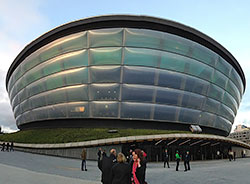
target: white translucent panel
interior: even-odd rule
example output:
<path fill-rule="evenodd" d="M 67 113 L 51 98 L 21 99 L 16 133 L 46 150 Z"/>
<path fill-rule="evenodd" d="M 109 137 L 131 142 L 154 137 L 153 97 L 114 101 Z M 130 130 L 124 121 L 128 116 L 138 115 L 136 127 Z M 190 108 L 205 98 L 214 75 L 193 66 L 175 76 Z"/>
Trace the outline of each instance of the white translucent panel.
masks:
<path fill-rule="evenodd" d="M 104 101 L 100 102 L 94 101 L 96 102 L 92 102 L 91 101 L 90 106 L 92 117 L 118 117 L 118 102 L 114 102 Z"/>
<path fill-rule="evenodd" d="M 25 75 L 25 79 L 27 83 L 28 84 L 29 84 L 37 80 L 38 80 L 43 77 L 43 73 L 40 67 L 36 67 L 28 71 Z"/>
<path fill-rule="evenodd" d="M 154 68 L 138 67 L 132 66 L 124 66 L 123 71 L 123 83 L 134 84 L 143 84 L 154 85 L 155 81 L 156 71 Z"/>
<path fill-rule="evenodd" d="M 61 103 L 63 103 L 67 101 L 66 93 L 65 89 L 60 89 L 59 87 L 59 89 L 48 91 L 46 94 L 47 104 L 50 105 Z"/>
<path fill-rule="evenodd" d="M 227 88 L 226 88 L 228 92 L 232 95 L 237 102 L 237 104 L 240 104 L 241 99 L 239 90 L 238 89 L 233 82 L 229 80 L 227 84 Z"/>
<path fill-rule="evenodd" d="M 7 86 L 8 84 L 7 90 L 8 88 L 8 93 L 9 93 L 13 86 L 13 82 L 14 84 L 13 80 L 13 76 L 12 75 L 10 76 Z"/>
<path fill-rule="evenodd" d="M 67 117 L 67 104 L 65 103 L 61 104 L 58 104 L 50 106 L 47 106 L 48 112 L 48 118 L 50 119 L 65 118 Z"/>
<path fill-rule="evenodd" d="M 112 46 L 122 46 L 123 33 L 123 29 L 121 28 L 112 28 L 110 29 L 100 29 L 88 31 L 89 43 L 89 47 L 95 47 Z"/>
<path fill-rule="evenodd" d="M 235 100 L 229 93 L 225 92 L 223 100 L 223 103 L 232 109 L 235 115 L 236 115 L 238 107 L 237 102 Z"/>
<path fill-rule="evenodd" d="M 136 48 L 125 48 L 124 51 L 124 65 L 130 65 L 147 66 L 155 67 L 159 66 L 159 65 L 161 58 L 161 53 L 163 52 L 159 51 L 150 49 Z"/>
<path fill-rule="evenodd" d="M 181 55 L 171 53 L 163 52 L 161 56 L 161 59 L 160 68 L 168 69 L 169 70 L 176 71 L 193 75 L 198 77 L 209 81 L 211 80 L 211 76 L 213 72 L 214 69 L 201 62 L 198 61 Z"/>
<path fill-rule="evenodd" d="M 140 47 L 152 48 L 161 49 L 162 47 L 162 38 L 164 37 L 164 33 L 156 31 L 149 30 L 143 29 L 136 29 L 128 28 L 130 29 L 125 29 L 125 46 Z"/>
<path fill-rule="evenodd" d="M 212 77 L 212 82 L 218 85 L 224 89 L 226 88 L 227 81 L 229 80 L 228 77 L 227 77 L 220 72 L 216 70 L 215 71 Z"/>
<path fill-rule="evenodd" d="M 208 112 L 215 113 L 215 114 L 219 112 L 220 106 L 221 103 L 218 101 L 211 98 L 206 98 L 205 105 L 204 103 L 203 110 Z"/>
<path fill-rule="evenodd" d="M 178 121 L 185 123 L 191 124 L 195 124 L 199 123 L 200 115 L 201 111 L 192 109 L 185 108 L 181 108 L 180 111 Z"/>
<path fill-rule="evenodd" d="M 90 87 L 90 91 L 89 96 L 90 94 L 90 100 L 95 100 L 108 101 L 119 100 L 120 92 L 120 85 L 118 84 L 91 84 Z"/>
<path fill-rule="evenodd" d="M 32 53 L 23 60 L 21 64 L 23 69 L 23 74 L 24 74 L 28 71 L 30 70 L 41 62 L 40 60 L 39 53 L 40 55 L 39 51 L 36 51 Z"/>
<path fill-rule="evenodd" d="M 67 104 L 68 117 L 70 118 L 74 118 L 89 117 L 89 106 L 88 102 L 72 102 Z"/>
<path fill-rule="evenodd" d="M 16 93 L 20 92 L 26 85 L 26 82 L 23 77 L 21 78 L 17 81 L 15 85 L 16 85 Z"/>
<path fill-rule="evenodd" d="M 16 86 L 17 85 L 14 85 L 12 89 L 9 93 L 10 98 L 11 102 L 17 93 Z"/>
<path fill-rule="evenodd" d="M 242 80 L 236 70 L 233 68 L 230 74 L 230 78 L 234 83 L 237 87 L 240 92 L 241 90 L 241 94 L 243 94 L 243 85 Z"/>
<path fill-rule="evenodd" d="M 14 110 L 14 116 L 15 118 L 21 114 L 21 112 L 20 105 L 17 105 Z"/>
<path fill-rule="evenodd" d="M 216 128 L 220 129 L 229 133 L 231 130 L 232 125 L 229 121 L 222 117 L 218 116 L 217 117 L 215 127 Z"/>
<path fill-rule="evenodd" d="M 152 102 L 153 100 L 154 91 L 154 87 L 152 86 L 133 85 L 132 85 L 124 84 L 122 87 L 122 101 L 127 101 L 144 102 Z"/>
<path fill-rule="evenodd" d="M 89 51 L 90 61 L 90 65 L 120 65 L 121 63 L 122 53 L 122 49 L 118 47 L 110 47 L 108 48 L 102 48 L 90 49 Z"/>
<path fill-rule="evenodd" d="M 153 110 L 154 108 L 154 104 L 140 103 L 122 102 L 121 107 L 121 118 L 128 119 L 144 119 L 148 120 L 153 118 L 151 118 L 151 113 Z"/>
<path fill-rule="evenodd" d="M 223 73 L 227 76 L 229 76 L 230 72 L 232 68 L 232 67 L 226 60 L 221 57 L 220 56 L 216 64 L 215 68 Z"/>
<path fill-rule="evenodd" d="M 76 68 L 84 66 L 88 66 L 88 51 L 86 50 L 83 50 L 79 51 L 73 52 L 63 55 L 62 56 L 62 61 L 64 68 L 65 69 Z"/>
<path fill-rule="evenodd" d="M 27 91 L 29 91 L 29 96 L 32 96 L 43 92 L 46 91 L 46 87 L 45 80 L 47 83 L 46 78 L 42 78 L 44 79 L 41 79 L 33 83 L 28 86 L 27 87 Z"/>
<path fill-rule="evenodd" d="M 28 97 L 28 93 L 27 88 L 25 88 L 18 93 L 19 99 L 19 103 L 27 99 Z M 17 95 L 16 94 L 16 96 L 17 96 Z"/>
<path fill-rule="evenodd" d="M 33 119 L 33 115 L 32 111 L 28 111 L 22 114 L 22 118 L 23 124 L 26 123 L 31 122 L 35 119 Z"/>
<path fill-rule="evenodd" d="M 11 104 L 14 109 L 20 102 L 19 99 L 19 95 L 16 95 L 13 100 Z"/>
<path fill-rule="evenodd" d="M 90 68 L 90 74 L 91 82 L 94 83 L 111 82 L 115 82 L 119 83 L 120 81 L 121 67 L 119 66 L 93 66 L 91 67 Z"/>
<path fill-rule="evenodd" d="M 181 99 L 183 95 L 183 91 L 171 89 L 172 88 L 156 88 L 157 92 L 156 90 L 156 103 L 160 103 L 172 105 L 180 105 Z"/>
<path fill-rule="evenodd" d="M 208 96 L 213 98 L 219 101 L 222 101 L 223 96 L 224 92 L 224 89 L 221 88 L 213 84 L 210 84 L 208 95 Z"/>
<path fill-rule="evenodd" d="M 84 84 L 88 83 L 88 68 L 86 67 L 82 68 L 79 68 L 75 69 L 67 70 L 63 72 L 62 71 L 60 75 L 65 76 L 66 84 L 69 85 Z"/>
<path fill-rule="evenodd" d="M 18 115 L 20 116 L 16 117 L 16 122 L 17 126 L 21 125 L 23 123 L 22 119 L 22 115 Z"/>
<path fill-rule="evenodd" d="M 43 63 L 37 66 L 38 67 L 43 71 L 43 76 L 45 76 L 55 73 L 60 72 L 64 70 L 63 67 L 62 63 L 60 58 L 56 57 L 57 58 L 54 58 Z"/>
<path fill-rule="evenodd" d="M 192 47 L 195 43 L 192 41 L 176 35 L 167 33 L 164 33 L 163 44 L 163 50 L 170 51 L 170 52 L 179 53 L 179 54 L 188 56 L 191 55 L 191 51 Z"/>
<path fill-rule="evenodd" d="M 222 116 L 228 120 L 233 124 L 235 116 L 234 113 L 230 108 L 225 105 L 221 104 L 219 113 L 217 113 L 221 116 Z"/>
<path fill-rule="evenodd" d="M 183 84 L 185 87 L 181 89 L 185 89 L 183 90 L 188 91 L 204 95 L 208 95 L 207 94 L 209 87 L 210 83 L 207 81 L 200 79 L 199 78 L 186 75 L 182 76 L 184 77 L 183 82 L 184 80 Z"/>
<path fill-rule="evenodd" d="M 172 122 L 176 122 L 178 117 L 178 113 L 180 109 L 179 107 L 163 105 L 155 105 L 154 114 L 154 118 L 152 119 L 159 120 L 168 121 Z"/>
<path fill-rule="evenodd" d="M 56 40 L 46 45 L 40 49 L 39 48 L 40 57 L 42 61 L 45 61 L 63 53 L 76 50 L 82 49 L 87 47 L 87 36 L 86 32 L 80 32 L 82 33 L 78 33 L 67 36 Z"/>
<path fill-rule="evenodd" d="M 28 99 L 24 101 L 20 104 L 21 112 L 23 113 L 31 109 L 30 100 Z"/>
<path fill-rule="evenodd" d="M 22 65 L 18 65 L 15 69 L 12 74 L 14 82 L 16 81 L 21 77 L 22 73 Z"/>
<path fill-rule="evenodd" d="M 31 105 L 31 109 L 36 109 L 34 108 L 42 107 L 47 105 L 47 103 L 46 99 L 47 93 L 41 93 L 43 94 L 39 94 L 31 97 L 30 100 Z"/>
<path fill-rule="evenodd" d="M 185 77 L 184 75 L 179 73 L 165 70 L 159 70 L 159 74 L 158 85 L 163 87 L 167 87 L 171 88 L 180 89 L 182 88 L 182 84 Z"/>
<path fill-rule="evenodd" d="M 59 72 L 61 73 L 54 74 L 49 76 L 45 78 L 44 77 L 46 89 L 49 90 L 50 90 L 66 86 L 65 81 L 65 77 L 66 73 L 64 72 Z"/>
<path fill-rule="evenodd" d="M 202 112 L 200 118 L 199 125 L 208 127 L 212 127 L 212 129 L 215 125 L 217 116 L 215 114 L 206 112 Z"/>
<path fill-rule="evenodd" d="M 79 85 L 75 86 L 72 86 L 64 88 L 61 90 L 65 90 L 66 94 L 67 94 L 67 98 L 68 102 L 73 102 L 84 101 L 88 101 L 88 86 L 86 85 Z"/>
<path fill-rule="evenodd" d="M 181 106 L 186 107 L 197 109 L 201 109 L 205 101 L 205 96 L 200 95 L 192 93 L 187 92 L 183 92 L 183 94 L 181 102 Z"/>
<path fill-rule="evenodd" d="M 215 66 L 215 63 L 218 57 L 218 55 L 214 52 L 206 47 L 199 44 L 194 44 L 192 47 L 192 53 L 191 57 L 201 61 L 202 62 L 212 66 Z"/>

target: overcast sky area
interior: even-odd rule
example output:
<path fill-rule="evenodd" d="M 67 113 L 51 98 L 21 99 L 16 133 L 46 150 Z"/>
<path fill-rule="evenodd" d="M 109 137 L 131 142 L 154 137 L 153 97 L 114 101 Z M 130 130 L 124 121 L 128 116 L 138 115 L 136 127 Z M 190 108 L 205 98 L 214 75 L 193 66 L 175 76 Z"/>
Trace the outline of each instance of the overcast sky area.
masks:
<path fill-rule="evenodd" d="M 245 74 L 247 83 L 245 93 L 238 111 L 233 128 L 238 124 L 244 124 L 250 127 L 250 88 L 249 90 L 250 79 L 250 1 L 246 0 L 218 0 L 188 0 L 184 1 L 164 0 L 156 0 L 152 1 L 140 0 L 128 0 L 124 1 L 114 0 L 101 0 L 89 1 L 73 0 L 69 1 L 59 0 L 0 0 L 0 98 L 0 125 L 5 132 L 9 132 L 17 129 L 5 85 L 5 78 L 9 67 L 15 58 L 26 45 L 41 35 L 56 27 L 69 22 L 88 17 L 107 14 L 125 14 L 146 15 L 153 16 L 176 21 L 196 29 L 211 37 L 225 47 L 239 62 Z"/>

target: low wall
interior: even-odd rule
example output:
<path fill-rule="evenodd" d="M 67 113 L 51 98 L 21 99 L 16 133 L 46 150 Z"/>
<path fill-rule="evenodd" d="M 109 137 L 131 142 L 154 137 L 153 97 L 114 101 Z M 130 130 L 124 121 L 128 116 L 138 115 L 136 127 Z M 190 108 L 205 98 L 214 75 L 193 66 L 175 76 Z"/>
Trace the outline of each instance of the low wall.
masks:
<path fill-rule="evenodd" d="M 80 159 L 81 159 L 81 155 L 83 147 L 73 148 L 55 148 L 57 149 L 49 148 L 30 148 L 16 147 L 15 145 L 14 150 L 19 151 L 32 153 L 39 154 L 54 156 L 71 158 Z M 116 149 L 117 153 L 121 152 L 121 145 L 117 145 L 113 146 L 112 145 L 108 146 L 104 146 L 94 147 L 85 148 L 87 153 L 87 159 L 90 160 L 97 160 L 98 157 L 97 154 L 99 148 L 106 151 L 107 155 L 109 155 L 109 150 L 113 148 Z"/>
<path fill-rule="evenodd" d="M 88 141 L 80 142 L 62 143 L 54 144 L 30 144 L 14 143 L 14 149 L 21 151 L 47 155 L 57 156 L 64 157 L 80 159 L 80 156 L 83 148 L 86 148 L 87 154 L 87 160 L 97 160 L 97 153 L 99 148 L 102 148 L 102 150 L 106 150 L 107 155 L 109 155 L 109 150 L 113 148 L 116 149 L 117 153 L 122 152 L 122 144 L 127 143 L 139 142 L 148 141 L 156 141 L 169 140 L 169 141 L 181 139 L 185 140 L 189 139 L 205 141 L 215 141 L 219 143 L 221 142 L 225 142 L 229 144 L 228 146 L 232 145 L 233 149 L 236 153 L 236 157 L 241 157 L 242 150 L 245 150 L 246 156 L 250 156 L 250 145 L 240 141 L 225 137 L 212 135 L 200 134 L 162 134 L 158 135 L 151 135 L 133 136 L 113 138 Z M 4 142 L 0 142 L 1 145 Z"/>

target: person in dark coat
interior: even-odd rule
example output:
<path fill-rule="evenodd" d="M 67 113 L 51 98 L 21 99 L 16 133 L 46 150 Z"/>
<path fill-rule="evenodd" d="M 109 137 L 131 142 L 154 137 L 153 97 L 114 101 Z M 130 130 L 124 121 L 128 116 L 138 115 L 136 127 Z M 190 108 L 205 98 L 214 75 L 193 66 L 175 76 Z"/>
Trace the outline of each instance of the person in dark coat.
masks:
<path fill-rule="evenodd" d="M 133 159 L 133 154 L 132 156 L 133 150 L 131 149 L 130 148 L 129 153 L 127 157 L 127 162 L 130 163 Z"/>
<path fill-rule="evenodd" d="M 169 162 L 169 158 L 168 151 L 169 150 L 165 149 L 164 156 L 164 169 L 166 165 L 167 162 L 168 169 L 169 167 L 170 169 Z"/>
<path fill-rule="evenodd" d="M 10 151 L 14 151 L 14 144 L 15 143 L 11 142 L 10 149 Z"/>
<path fill-rule="evenodd" d="M 117 163 L 113 166 L 111 170 L 112 176 L 111 183 L 114 184 L 130 184 L 131 177 L 130 174 L 130 166 L 127 162 L 126 164 L 126 159 L 123 153 L 119 153 L 117 157 Z"/>
<path fill-rule="evenodd" d="M 9 142 L 7 142 L 6 147 L 6 151 L 10 152 L 9 151 L 9 149 L 10 145 Z"/>
<path fill-rule="evenodd" d="M 107 151 L 103 150 L 102 154 L 103 158 L 105 156 L 107 156 L 106 152 Z"/>
<path fill-rule="evenodd" d="M 102 155 L 102 149 L 100 147 L 98 150 L 97 156 L 98 154 L 98 160 L 100 160 Z"/>
<path fill-rule="evenodd" d="M 136 149 L 133 153 L 133 159 L 130 165 L 132 173 L 131 176 L 131 183 L 134 184 L 144 184 L 145 182 L 146 165 L 146 161 L 145 161 L 141 150 L 140 149 Z"/>
<path fill-rule="evenodd" d="M 190 160 L 190 156 L 189 151 L 187 151 L 184 157 L 184 164 L 185 170 L 184 171 L 190 170 L 190 162 L 189 164 Z"/>
<path fill-rule="evenodd" d="M 98 160 L 98 167 L 101 171 L 102 172 L 101 181 L 104 184 L 111 184 L 112 175 L 111 171 L 112 167 L 116 164 L 117 160 L 116 162 L 116 151 L 115 149 L 111 149 L 110 151 L 110 155 L 109 157 L 107 156 L 103 156 L 102 159 Z"/>
<path fill-rule="evenodd" d="M 2 145 L 2 147 L 1 151 L 5 151 L 5 144 L 6 146 L 5 141 Z"/>

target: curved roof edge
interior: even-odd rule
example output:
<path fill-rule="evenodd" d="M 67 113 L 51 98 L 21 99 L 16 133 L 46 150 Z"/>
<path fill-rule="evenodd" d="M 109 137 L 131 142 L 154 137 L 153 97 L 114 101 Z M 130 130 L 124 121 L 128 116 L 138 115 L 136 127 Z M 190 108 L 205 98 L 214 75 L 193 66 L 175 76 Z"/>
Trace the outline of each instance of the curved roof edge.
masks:
<path fill-rule="evenodd" d="M 53 148 L 62 148 L 83 147 L 88 147 L 104 145 L 120 144 L 129 142 L 134 141 L 144 141 L 151 140 L 149 141 L 156 140 L 154 141 L 177 139 L 191 139 L 210 140 L 214 140 L 223 142 L 227 142 L 235 145 L 243 147 L 247 149 L 250 149 L 250 145 L 238 140 L 221 136 L 204 134 L 158 134 L 156 135 L 149 135 L 133 136 L 114 138 L 102 139 L 89 141 L 79 142 L 64 143 L 52 144 L 31 144 L 15 143 L 16 148 L 17 147 L 34 148 L 40 149 Z"/>
<path fill-rule="evenodd" d="M 6 80 L 6 88 L 8 91 L 7 86 L 8 82 L 11 75 L 17 66 L 29 55 L 43 46 L 59 38 L 75 33 L 82 31 L 91 29 L 110 28 L 120 27 L 139 28 L 149 29 L 159 31 L 170 33 L 189 39 L 198 43 L 212 50 L 218 54 L 222 57 L 234 67 L 240 76 L 242 80 L 244 87 L 244 92 L 246 85 L 246 81 L 243 70 L 237 61 L 231 53 L 216 41 L 208 36 L 195 29 L 179 23 L 165 19 L 148 16 L 140 15 L 102 15 L 104 16 L 99 16 L 82 19 L 65 24 L 55 28 L 48 32 L 42 35 L 33 41 L 29 44 L 20 52 L 11 65 L 7 73 Z"/>

